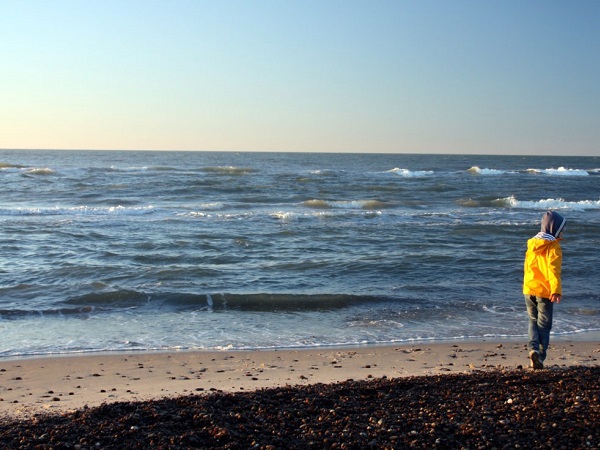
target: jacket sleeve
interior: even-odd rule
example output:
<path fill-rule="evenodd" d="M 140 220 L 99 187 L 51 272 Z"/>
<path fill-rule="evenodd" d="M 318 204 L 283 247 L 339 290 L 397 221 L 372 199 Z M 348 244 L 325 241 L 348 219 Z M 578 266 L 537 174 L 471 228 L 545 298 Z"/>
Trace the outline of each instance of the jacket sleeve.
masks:
<path fill-rule="evenodd" d="M 547 257 L 547 265 L 548 271 L 547 278 L 550 285 L 551 294 L 557 294 L 562 295 L 561 271 L 562 265 L 562 250 L 559 243 L 557 241 L 555 246 L 554 244 L 549 250 Z"/>

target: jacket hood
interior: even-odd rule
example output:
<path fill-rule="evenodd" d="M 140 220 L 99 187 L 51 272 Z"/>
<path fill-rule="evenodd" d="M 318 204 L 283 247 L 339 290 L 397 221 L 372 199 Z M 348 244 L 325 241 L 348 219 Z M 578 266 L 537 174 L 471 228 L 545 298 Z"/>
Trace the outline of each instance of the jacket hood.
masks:
<path fill-rule="evenodd" d="M 527 241 L 527 246 L 528 250 L 534 254 L 545 254 L 551 246 L 558 244 L 561 241 L 559 241 L 551 236 L 540 232 L 535 236 Z"/>
<path fill-rule="evenodd" d="M 566 219 L 558 213 L 554 211 L 547 211 L 543 216 L 541 222 L 541 233 L 548 234 L 555 238 L 559 236 L 564 227 L 566 223 Z"/>

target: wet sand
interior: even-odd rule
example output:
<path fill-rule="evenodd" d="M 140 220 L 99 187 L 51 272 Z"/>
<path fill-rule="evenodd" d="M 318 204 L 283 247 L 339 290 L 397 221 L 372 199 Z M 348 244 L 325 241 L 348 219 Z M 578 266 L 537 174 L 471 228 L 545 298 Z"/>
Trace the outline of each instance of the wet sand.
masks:
<path fill-rule="evenodd" d="M 34 444 L 44 448 L 133 448 L 156 445 L 168 448 L 403 448 L 410 446 L 452 448 L 451 441 L 503 448 L 513 437 L 523 446 L 523 429 L 533 433 L 539 448 L 592 448 L 600 446 L 598 426 L 600 422 L 600 342 L 557 342 L 552 345 L 543 371 L 533 371 L 528 367 L 527 348 L 520 342 L 459 342 L 438 344 L 301 350 L 102 354 L 43 358 L 26 358 L 0 361 L 0 442 L 10 443 L 9 448 L 28 448 Z M 564 426 L 570 430 L 561 436 Z"/>
<path fill-rule="evenodd" d="M 252 390 L 269 387 L 292 386 L 386 377 L 390 378 L 524 368 L 528 367 L 527 351 L 524 344 L 511 342 L 459 342 L 415 345 L 301 350 L 192 352 L 183 351 L 174 353 L 152 352 L 100 354 L 0 360 L 0 414 L 16 416 L 42 412 L 66 412 L 118 401 L 137 401 L 219 391 L 232 392 Z M 558 342 L 553 344 L 546 362 L 546 368 L 599 365 L 600 342 Z"/>

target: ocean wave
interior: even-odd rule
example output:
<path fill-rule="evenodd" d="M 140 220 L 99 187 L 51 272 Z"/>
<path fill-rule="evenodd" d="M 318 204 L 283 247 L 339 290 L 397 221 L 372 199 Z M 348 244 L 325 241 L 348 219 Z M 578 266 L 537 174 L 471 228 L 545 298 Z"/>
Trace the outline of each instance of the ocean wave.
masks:
<path fill-rule="evenodd" d="M 569 169 L 564 167 L 560 167 L 556 169 L 552 168 L 546 169 L 535 169 L 533 168 L 527 169 L 527 172 L 557 176 L 589 176 L 589 172 L 587 170 L 577 169 Z"/>
<path fill-rule="evenodd" d="M 340 172 L 345 172 L 343 171 L 338 171 L 331 169 L 317 169 L 309 171 L 310 174 L 315 175 L 326 175 L 324 176 L 331 175 L 335 175 L 339 173 Z"/>
<path fill-rule="evenodd" d="M 115 290 L 115 291 L 85 294 L 81 296 L 72 298 L 64 302 L 67 304 L 79 305 L 83 307 L 118 307 L 131 307 L 138 306 L 149 301 L 150 297 L 147 293 L 140 292 L 133 290 Z"/>
<path fill-rule="evenodd" d="M 205 167 L 199 170 L 203 171 L 201 172 L 229 175 L 245 175 L 258 172 L 258 170 L 253 168 L 230 166 L 212 166 L 210 167 Z"/>
<path fill-rule="evenodd" d="M 86 315 L 94 312 L 94 308 L 90 306 L 82 306 L 84 307 L 66 308 L 51 308 L 40 310 L 10 309 L 0 309 L 0 320 L 15 320 L 27 317 L 36 316 L 40 317 L 49 316 L 69 316 Z"/>
<path fill-rule="evenodd" d="M 351 295 L 339 294 L 315 294 L 311 295 L 295 294 L 281 294 L 257 293 L 255 294 L 224 294 L 206 295 L 206 302 L 210 309 L 231 309 L 249 311 L 269 311 L 273 312 L 284 311 L 318 311 L 335 310 L 357 305 L 378 303 L 392 301 L 390 298 L 386 297 Z"/>
<path fill-rule="evenodd" d="M 459 206 L 468 207 L 478 207 L 482 206 L 481 202 L 472 198 L 468 197 L 470 198 L 461 198 L 455 201 Z"/>
<path fill-rule="evenodd" d="M 316 209 L 360 209 L 373 210 L 387 208 L 390 206 L 388 203 L 377 200 L 361 200 L 339 201 L 330 201 L 318 199 L 313 199 L 302 202 L 303 206 Z"/>
<path fill-rule="evenodd" d="M 137 166 L 121 167 L 111 166 L 110 169 L 111 171 L 122 172 L 141 172 L 139 171 L 145 172 L 149 170 L 150 169 L 146 166 Z"/>
<path fill-rule="evenodd" d="M 192 311 L 205 310 L 230 310 L 272 312 L 299 311 L 317 311 L 336 310 L 358 305 L 370 304 L 395 301 L 391 298 L 383 296 L 369 296 L 338 294 L 315 294 L 311 295 L 299 294 L 263 293 L 236 294 L 226 293 L 191 294 L 181 293 L 151 293 L 128 290 L 116 290 L 116 291 L 86 294 L 66 300 L 63 306 L 47 311 L 28 312 L 38 314 L 56 313 L 65 314 L 77 314 L 107 311 L 112 312 L 117 309 L 130 309 L 145 308 L 150 312 L 158 310 L 188 310 Z"/>
<path fill-rule="evenodd" d="M 67 207 L 32 207 L 0 208 L 0 216 L 57 216 L 64 215 L 79 216 L 88 215 L 92 216 L 103 215 L 137 215 L 153 213 L 155 209 L 153 205 L 132 207 L 125 207 L 120 206 L 94 207 L 87 206 Z"/>
<path fill-rule="evenodd" d="M 154 166 L 150 168 L 150 170 L 162 172 L 178 172 L 181 170 L 177 168 L 169 166 Z"/>
<path fill-rule="evenodd" d="M 424 177 L 429 176 L 434 174 L 434 172 L 432 171 L 412 171 L 407 169 L 395 168 L 388 171 L 386 172 L 389 173 L 394 173 L 400 176 L 405 177 Z"/>
<path fill-rule="evenodd" d="M 313 204 L 310 200 L 307 204 L 301 204 L 311 211 L 285 210 L 269 210 L 256 212 L 220 212 L 207 210 L 203 211 L 193 211 L 176 213 L 175 216 L 211 220 L 249 220 L 263 217 L 268 217 L 283 221 L 289 221 L 293 219 L 304 218 L 315 218 L 319 219 L 326 218 L 355 217 L 369 218 L 378 217 L 382 214 L 381 210 L 387 208 L 393 208 L 388 204 L 380 204 L 376 202 L 372 203 L 367 202 L 364 204 L 358 202 L 353 205 L 330 205 L 317 201 Z"/>
<path fill-rule="evenodd" d="M 16 320 L 33 316 L 63 316 L 67 317 L 88 316 L 96 314 L 110 314 L 119 311 L 135 310 L 139 312 L 151 314 L 157 311 L 225 311 L 229 310 L 253 312 L 328 311 L 343 309 L 352 306 L 394 301 L 386 297 L 334 294 L 318 294 L 314 295 L 257 293 L 247 294 L 227 294 L 223 293 L 207 294 L 161 293 L 156 294 L 125 289 L 108 292 L 94 292 L 75 297 L 49 307 L 30 310 L 17 308 L 11 309 L 6 308 L 0 309 L 0 320 Z"/>
<path fill-rule="evenodd" d="M 27 169 L 24 173 L 24 175 L 43 175 L 41 176 L 47 175 L 51 175 L 55 173 L 51 168 L 33 168 Z"/>
<path fill-rule="evenodd" d="M 502 175 L 508 173 L 507 171 L 499 170 L 495 169 L 481 168 L 477 166 L 472 166 L 471 168 L 466 171 L 468 172 L 480 175 Z"/>
<path fill-rule="evenodd" d="M 247 212 L 249 213 L 243 212 L 225 213 L 202 211 L 192 211 L 185 213 L 178 213 L 175 215 L 182 217 L 187 217 L 208 219 L 227 220 L 243 220 L 252 218 L 257 216 L 253 213 Z"/>
<path fill-rule="evenodd" d="M 221 202 L 208 202 L 210 203 L 205 203 L 197 205 L 196 207 L 204 211 L 213 211 L 220 210 L 224 208 L 224 204 Z"/>
<path fill-rule="evenodd" d="M 518 200 L 513 196 L 509 196 L 510 197 L 496 199 L 493 203 L 497 206 L 514 208 L 537 209 L 552 209 L 575 210 L 579 210 L 600 209 L 600 200 L 584 200 L 572 202 L 559 198 L 554 199 L 554 198 L 543 199 L 536 201 L 524 201 Z"/>
<path fill-rule="evenodd" d="M 45 308 L 38 307 L 34 310 L 30 310 L 17 308 L 6 309 L 0 309 L 0 319 L 7 320 L 11 320 L 34 316 L 79 316 L 102 312 L 113 312 L 118 309 L 131 309 L 142 305 L 148 302 L 149 296 L 143 293 L 130 290 L 118 290 L 110 292 L 85 294 L 54 305 L 50 305 Z"/>
<path fill-rule="evenodd" d="M 26 168 L 26 166 L 15 164 L 10 163 L 0 162 L 0 169 L 21 169 Z"/>

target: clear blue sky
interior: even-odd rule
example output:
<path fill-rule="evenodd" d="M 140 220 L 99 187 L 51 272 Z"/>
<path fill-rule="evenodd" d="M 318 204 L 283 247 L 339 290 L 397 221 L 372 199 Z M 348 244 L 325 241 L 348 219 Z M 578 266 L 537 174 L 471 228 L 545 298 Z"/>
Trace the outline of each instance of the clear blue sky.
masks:
<path fill-rule="evenodd" d="M 293 0 L 162 0 L 0 0 L 0 148 L 125 149 L 460 153 L 600 155 L 600 0 L 504 0 Z"/>

